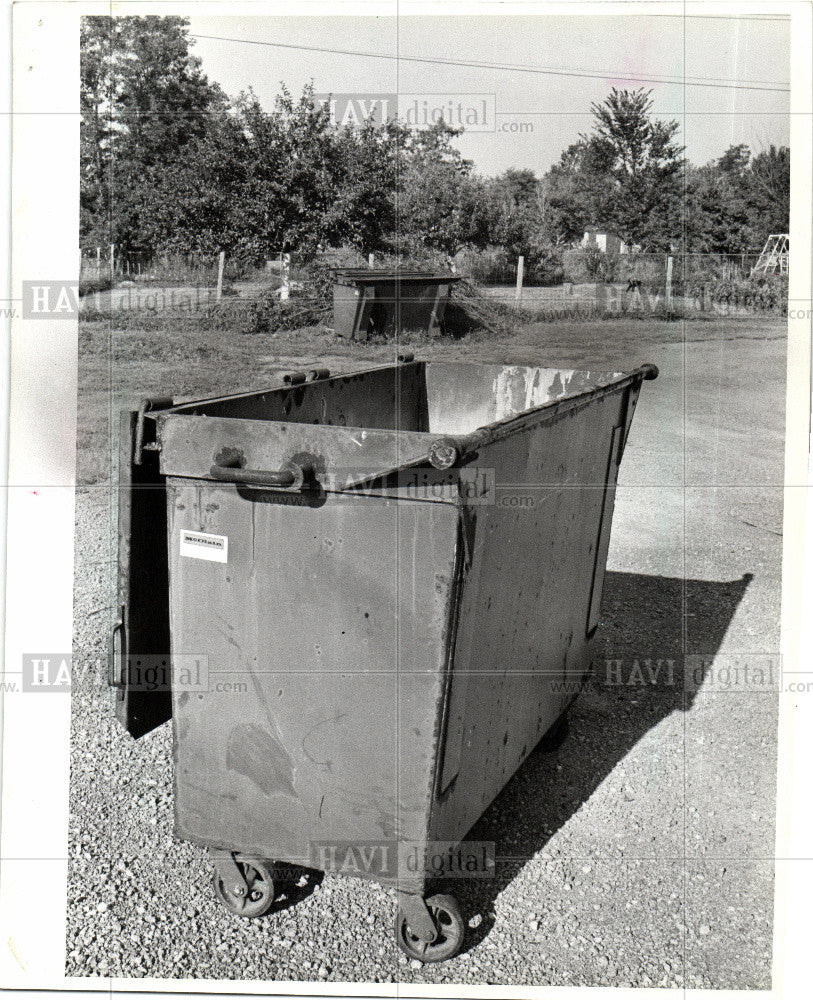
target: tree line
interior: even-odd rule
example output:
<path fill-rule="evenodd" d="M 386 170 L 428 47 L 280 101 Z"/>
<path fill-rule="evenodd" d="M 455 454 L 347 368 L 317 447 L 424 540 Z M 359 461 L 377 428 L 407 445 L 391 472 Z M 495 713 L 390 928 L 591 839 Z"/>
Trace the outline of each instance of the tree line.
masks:
<path fill-rule="evenodd" d="M 656 119 L 649 90 L 613 90 L 603 102 L 591 105 L 592 129 L 578 137 L 541 177 L 531 169 L 510 169 L 496 177 L 481 176 L 454 146 L 458 131 L 441 122 L 422 130 L 408 129 L 395 120 L 338 126 L 309 86 L 296 98 L 283 87 L 272 109 L 263 108 L 252 91 L 232 98 L 206 77 L 191 50 L 186 19 L 151 15 L 139 17 L 86 16 L 81 22 L 81 144 L 80 237 L 83 248 L 109 245 L 158 254 L 227 252 L 231 257 L 256 262 L 284 250 L 306 260 L 323 247 L 348 245 L 364 252 L 418 253 L 423 249 L 453 254 L 464 248 L 500 248 L 510 255 L 523 254 L 531 266 L 542 264 L 554 248 L 574 243 L 590 225 L 609 230 L 641 250 L 732 254 L 761 248 L 770 232 L 787 232 L 789 215 L 789 149 L 772 147 L 753 155 L 746 145 L 732 146 L 720 157 L 699 168 L 688 162 L 678 141 L 678 122 Z"/>

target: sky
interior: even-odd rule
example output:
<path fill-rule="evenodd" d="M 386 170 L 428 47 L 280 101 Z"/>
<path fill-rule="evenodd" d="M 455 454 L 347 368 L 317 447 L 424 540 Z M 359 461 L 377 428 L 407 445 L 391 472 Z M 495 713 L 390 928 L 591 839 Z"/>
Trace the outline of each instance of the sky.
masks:
<path fill-rule="evenodd" d="M 485 129 L 462 134 L 455 142 L 482 174 L 493 175 L 512 168 L 529 168 L 541 175 L 591 124 L 590 104 L 603 101 L 612 88 L 651 88 L 656 117 L 680 122 L 679 138 L 690 161 L 700 165 L 720 156 L 731 144 L 745 143 L 754 151 L 789 142 L 789 21 L 778 15 L 708 16 L 664 15 L 612 15 L 426 16 L 374 17 L 338 16 L 190 16 L 190 32 L 204 71 L 231 96 L 252 88 L 264 106 L 271 108 L 283 82 L 296 97 L 311 79 L 318 93 L 420 95 L 422 100 L 484 107 Z M 492 65 L 455 65 L 410 61 L 408 57 Z M 657 83 L 625 79 L 624 74 L 654 78 Z M 691 79 L 715 82 L 715 86 L 685 85 Z M 255 42 L 302 46 L 290 49 Z M 576 75 L 556 75 L 538 70 L 553 70 Z M 347 50 L 364 55 L 315 50 Z"/>

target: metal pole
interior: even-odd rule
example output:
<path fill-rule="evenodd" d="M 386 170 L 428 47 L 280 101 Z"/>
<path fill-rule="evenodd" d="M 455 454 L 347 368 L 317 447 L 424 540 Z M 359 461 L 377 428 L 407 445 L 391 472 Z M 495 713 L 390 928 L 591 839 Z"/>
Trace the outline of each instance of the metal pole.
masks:
<path fill-rule="evenodd" d="M 217 302 L 221 301 L 222 295 L 223 280 L 225 256 L 225 252 L 221 251 L 219 255 L 216 300 Z"/>

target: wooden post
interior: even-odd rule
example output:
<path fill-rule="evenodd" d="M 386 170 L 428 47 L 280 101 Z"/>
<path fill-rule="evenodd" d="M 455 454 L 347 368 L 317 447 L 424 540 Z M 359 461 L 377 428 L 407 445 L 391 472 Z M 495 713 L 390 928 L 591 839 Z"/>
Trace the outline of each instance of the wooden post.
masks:
<path fill-rule="evenodd" d="M 673 258 L 670 254 L 667 259 L 666 280 L 666 287 L 665 291 L 666 305 L 667 310 L 671 311 L 672 307 L 672 287 L 673 265 Z"/>
<path fill-rule="evenodd" d="M 373 269 L 375 262 L 375 254 L 371 252 L 368 256 L 368 266 Z"/>
<path fill-rule="evenodd" d="M 280 289 L 280 301 L 287 301 L 290 297 L 290 253 L 281 253 L 282 267 L 282 285 Z"/>
<path fill-rule="evenodd" d="M 115 277 L 115 244 L 110 244 L 110 258 L 109 262 L 110 268 L 110 276 L 112 282 Z"/>
<path fill-rule="evenodd" d="M 101 265 L 101 247 L 97 245 L 96 252 L 96 276 L 98 279 L 101 275 L 102 270 Z"/>
<path fill-rule="evenodd" d="M 225 252 L 221 251 L 219 255 L 218 266 L 217 288 L 216 291 L 216 301 L 220 302 L 222 298 L 223 279 L 225 258 Z"/>
<path fill-rule="evenodd" d="M 524 255 L 518 257 L 516 277 L 516 287 L 515 298 L 516 302 L 521 301 L 522 297 L 524 274 Z"/>

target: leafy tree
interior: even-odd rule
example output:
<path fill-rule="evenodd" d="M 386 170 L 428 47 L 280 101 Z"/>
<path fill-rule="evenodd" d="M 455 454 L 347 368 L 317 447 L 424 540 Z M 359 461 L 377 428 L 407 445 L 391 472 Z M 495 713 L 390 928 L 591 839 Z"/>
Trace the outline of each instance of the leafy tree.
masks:
<path fill-rule="evenodd" d="M 788 147 L 776 147 L 772 145 L 767 149 L 761 152 L 752 159 L 750 171 L 754 189 L 762 206 L 762 226 L 767 230 L 766 234 L 788 232 L 790 208 L 790 151 Z"/>
<path fill-rule="evenodd" d="M 560 228 L 572 239 L 587 224 L 612 229 L 628 243 L 640 243 L 647 249 L 667 249 L 681 238 L 682 151 L 674 139 L 679 127 L 677 122 L 662 122 L 652 116 L 651 90 L 630 91 L 613 89 L 603 103 L 590 105 L 594 119 L 592 131 L 565 150 L 559 162 L 547 175 L 552 202 L 560 208 Z"/>
<path fill-rule="evenodd" d="M 472 195 L 478 188 L 473 179 L 471 162 L 464 159 L 451 142 L 462 130 L 449 127 L 442 120 L 422 130 L 400 133 L 398 143 L 399 182 L 394 192 L 396 223 L 391 242 L 395 248 L 413 250 L 421 246 L 454 254 L 461 247 L 472 241 L 472 236 L 477 227 L 477 220 L 471 217 Z"/>
<path fill-rule="evenodd" d="M 686 226 L 689 249 L 693 251 L 731 254 L 761 249 L 770 232 L 787 232 L 789 221 L 789 150 L 785 147 L 768 149 L 752 159 L 748 146 L 741 144 L 729 148 L 721 157 L 700 168 L 689 167 L 687 171 Z"/>
<path fill-rule="evenodd" d="M 154 184 L 162 169 L 173 169 L 193 140 L 203 138 L 213 119 L 225 114 L 226 100 L 219 87 L 209 82 L 200 69 L 200 61 L 190 54 L 186 19 L 151 15 L 140 17 L 88 16 L 81 20 L 81 111 L 82 238 L 84 242 L 138 243 L 143 217 L 149 214 Z"/>

